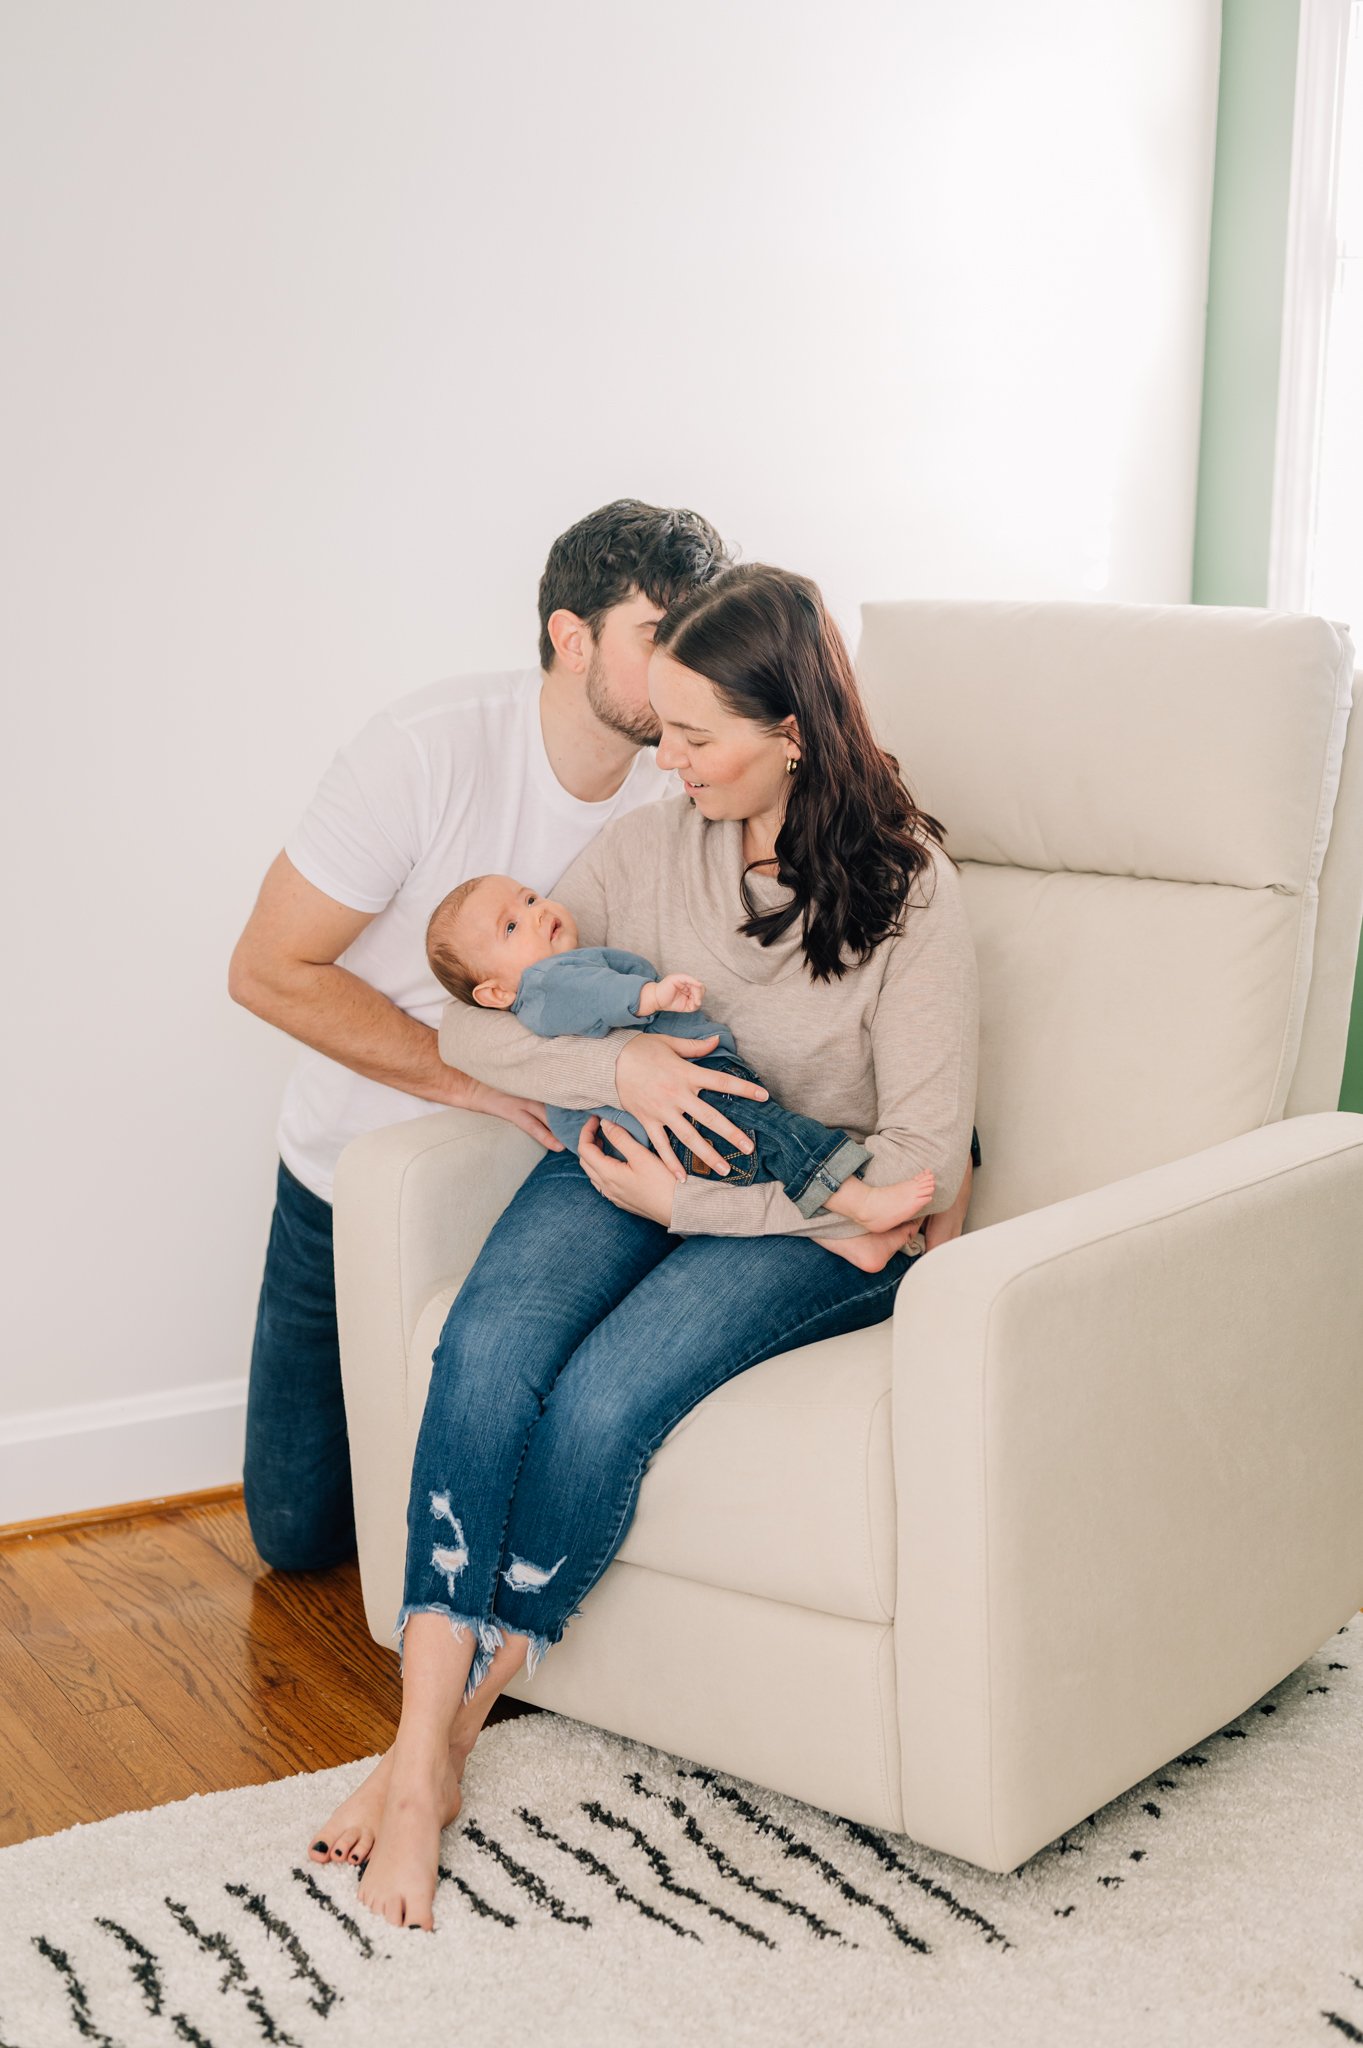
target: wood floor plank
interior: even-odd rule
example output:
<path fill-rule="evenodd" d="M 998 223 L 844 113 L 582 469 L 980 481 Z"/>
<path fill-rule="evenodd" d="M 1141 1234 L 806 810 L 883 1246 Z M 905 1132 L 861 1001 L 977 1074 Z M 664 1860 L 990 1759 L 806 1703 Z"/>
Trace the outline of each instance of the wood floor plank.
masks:
<path fill-rule="evenodd" d="M 0 1658 L 0 1701 L 13 1721 L 23 1726 L 83 1798 L 82 1820 L 104 1818 L 143 1804 L 142 1787 L 114 1752 L 105 1747 L 98 1731 L 98 1718 L 81 1714 L 32 1656 L 12 1644 L 10 1652 Z"/>
<path fill-rule="evenodd" d="M 364 1715 L 355 1713 L 340 1670 L 299 1641 L 282 1654 L 274 1631 L 257 1620 L 258 1593 L 249 1580 L 208 1545 L 193 1544 L 173 1521 L 163 1525 L 138 1525 L 111 1544 L 106 1530 L 68 1532 L 64 1540 L 72 1567 L 188 1690 L 234 1727 L 239 1739 L 282 1774 L 315 1769 L 365 1753 Z M 326 1702 L 326 1713 L 318 1716 L 317 1701 Z"/>
<path fill-rule="evenodd" d="M 338 1606 L 326 1573 L 295 1577 L 264 1571 L 254 1578 L 228 1562 L 178 1517 L 156 1531 L 159 1541 L 209 1593 L 224 1621 L 247 1632 L 257 1654 L 288 1673 L 308 1702 L 302 1722 L 316 1733 L 327 1762 L 345 1762 L 388 1746 L 395 1729 L 401 1696 L 395 1659 L 388 1659 L 366 1632 L 356 1634 L 353 1612 Z M 317 1717 L 315 1703 L 325 1703 L 325 1716 Z"/>
<path fill-rule="evenodd" d="M 267 1613 L 277 1615 L 281 1643 L 303 1632 L 333 1661 L 339 1658 L 348 1675 L 350 1690 L 358 1694 L 372 1689 L 376 1705 L 395 1716 L 400 1708 L 400 1675 L 396 1651 L 380 1646 L 369 1632 L 364 1617 L 358 1567 L 352 1562 L 321 1573 L 293 1574 L 276 1572 L 262 1562 L 252 1547 L 248 1561 L 238 1567 L 259 1595 L 261 1625 L 268 1628 Z M 175 1517 L 173 1525 L 185 1540 L 198 1543 L 210 1541 L 198 1513 Z M 220 1569 L 211 1572 L 211 1584 L 222 1584 Z M 222 1546 L 213 1540 L 212 1548 L 225 1556 Z M 210 1569 L 202 1560 L 199 1569 L 207 1574 Z"/>
<path fill-rule="evenodd" d="M 8 1847 L 37 1835 L 53 1832 L 89 1818 L 85 1797 L 21 1720 L 8 1716 L 0 1725 L 0 1847 Z"/>
<path fill-rule="evenodd" d="M 321 1574 L 280 1574 L 266 1567 L 252 1545 L 241 1501 L 190 1503 L 80 1529 L 22 1532 L 0 1541 L 0 1691 L 7 1695 L 0 1721 L 0 1844 L 9 1844 L 111 1812 L 251 1784 L 372 1754 L 389 1744 L 401 1700 L 397 1656 L 369 1636 L 355 1563 Z M 492 1708 L 488 1723 L 540 1709 L 502 1697 Z"/>
<path fill-rule="evenodd" d="M 106 1750 L 116 1756 L 143 1793 L 146 1805 L 158 1805 L 220 1788 L 215 1775 L 183 1756 L 137 1705 L 114 1707 L 88 1720 Z"/>
<path fill-rule="evenodd" d="M 32 1654 L 78 1710 L 95 1714 L 132 1704 L 131 1696 L 97 1656 L 83 1623 L 104 1613 L 95 1599 L 65 1569 L 48 1542 L 35 1541 L 16 1554 L 0 1549 L 0 1625 Z"/>
<path fill-rule="evenodd" d="M 23 1559 L 24 1575 L 40 1588 L 44 1599 L 60 1605 L 73 1635 L 87 1653 L 107 1704 L 96 1711 L 116 1711 L 128 1704 L 143 1705 L 162 1736 L 192 1765 L 205 1758 L 217 1758 L 220 1766 L 236 1751 L 222 1748 L 217 1725 L 199 1703 L 168 1682 L 160 1664 L 55 1551 L 56 1539 L 50 1539 L 42 1554 Z M 51 1629 L 40 1627 L 30 1636 L 16 1638 L 60 1686 L 69 1684 L 71 1660 L 64 1644 L 55 1644 Z M 86 1698 L 77 1692 L 73 1703 L 84 1707 Z"/>
<path fill-rule="evenodd" d="M 268 1718 L 252 1679 L 252 1644 L 222 1631 L 202 1590 L 186 1586 L 183 1569 L 142 1531 L 101 1528 L 85 1536 L 75 1531 L 53 1539 L 85 1590 L 136 1640 L 137 1662 L 152 1683 L 144 1711 L 180 1752 L 213 1757 L 215 1770 L 229 1784 L 257 1784 L 315 1767 L 309 1746 L 293 1740 L 284 1717 Z"/>
<path fill-rule="evenodd" d="M 229 1560 L 246 1570 L 263 1572 L 268 1569 L 254 1547 L 243 1505 L 239 1500 L 212 1504 L 183 1511 L 179 1518 L 220 1549 Z"/>

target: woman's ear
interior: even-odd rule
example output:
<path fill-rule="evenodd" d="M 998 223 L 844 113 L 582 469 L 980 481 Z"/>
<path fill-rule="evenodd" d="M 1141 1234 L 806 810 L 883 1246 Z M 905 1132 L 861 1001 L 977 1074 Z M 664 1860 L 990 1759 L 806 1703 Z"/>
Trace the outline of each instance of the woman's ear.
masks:
<path fill-rule="evenodd" d="M 509 1009 L 515 1001 L 515 991 L 510 991 L 492 981 L 485 981 L 474 986 L 472 992 L 474 1000 L 479 1006 Z"/>

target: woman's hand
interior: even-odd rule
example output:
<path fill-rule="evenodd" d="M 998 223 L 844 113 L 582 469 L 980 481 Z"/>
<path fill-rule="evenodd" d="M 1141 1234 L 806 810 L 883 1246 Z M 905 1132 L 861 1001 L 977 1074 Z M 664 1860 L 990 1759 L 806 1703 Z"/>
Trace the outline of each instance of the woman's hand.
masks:
<path fill-rule="evenodd" d="M 594 1187 L 616 1206 L 670 1228 L 674 1184 L 673 1175 L 654 1152 L 644 1147 L 622 1126 L 592 1116 L 582 1130 L 578 1148 L 580 1161 Z M 613 1146 L 625 1156 L 620 1160 L 611 1159 L 598 1143 L 598 1132 L 603 1129 Z"/>
<path fill-rule="evenodd" d="M 769 1091 L 740 1077 L 687 1065 L 699 1056 L 716 1050 L 719 1034 L 693 1039 L 641 1031 L 628 1042 L 617 1059 L 615 1079 L 621 1107 L 630 1111 L 646 1130 L 657 1154 L 677 1182 L 685 1179 L 685 1171 L 671 1149 L 669 1131 L 722 1178 L 728 1173 L 728 1164 L 695 1126 L 704 1124 L 744 1152 L 752 1151 L 752 1140 L 713 1105 L 700 1099 L 702 1089 L 766 1101 Z"/>

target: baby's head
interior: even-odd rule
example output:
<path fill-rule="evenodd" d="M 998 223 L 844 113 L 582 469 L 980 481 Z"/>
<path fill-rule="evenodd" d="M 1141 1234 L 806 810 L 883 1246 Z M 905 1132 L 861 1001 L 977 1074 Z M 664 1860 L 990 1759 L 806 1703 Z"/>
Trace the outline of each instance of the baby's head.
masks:
<path fill-rule="evenodd" d="M 535 962 L 579 946 L 575 920 L 563 906 L 502 875 L 484 875 L 463 882 L 442 899 L 429 920 L 426 939 L 428 961 L 437 980 L 453 996 L 466 1004 L 508 1008 L 514 1003 L 522 971 Z"/>

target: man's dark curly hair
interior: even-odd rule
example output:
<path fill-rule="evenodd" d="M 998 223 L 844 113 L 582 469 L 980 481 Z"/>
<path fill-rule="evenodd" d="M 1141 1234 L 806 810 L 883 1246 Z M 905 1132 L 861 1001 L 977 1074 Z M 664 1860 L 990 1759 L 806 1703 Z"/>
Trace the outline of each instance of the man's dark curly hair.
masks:
<path fill-rule="evenodd" d="M 551 547 L 539 587 L 540 662 L 547 671 L 555 659 L 547 622 L 554 611 L 565 608 L 584 620 L 595 636 L 607 611 L 639 590 L 661 609 L 706 584 L 730 560 L 724 542 L 714 527 L 693 510 L 655 507 L 633 499 L 618 499 L 587 515 L 558 537 Z"/>

